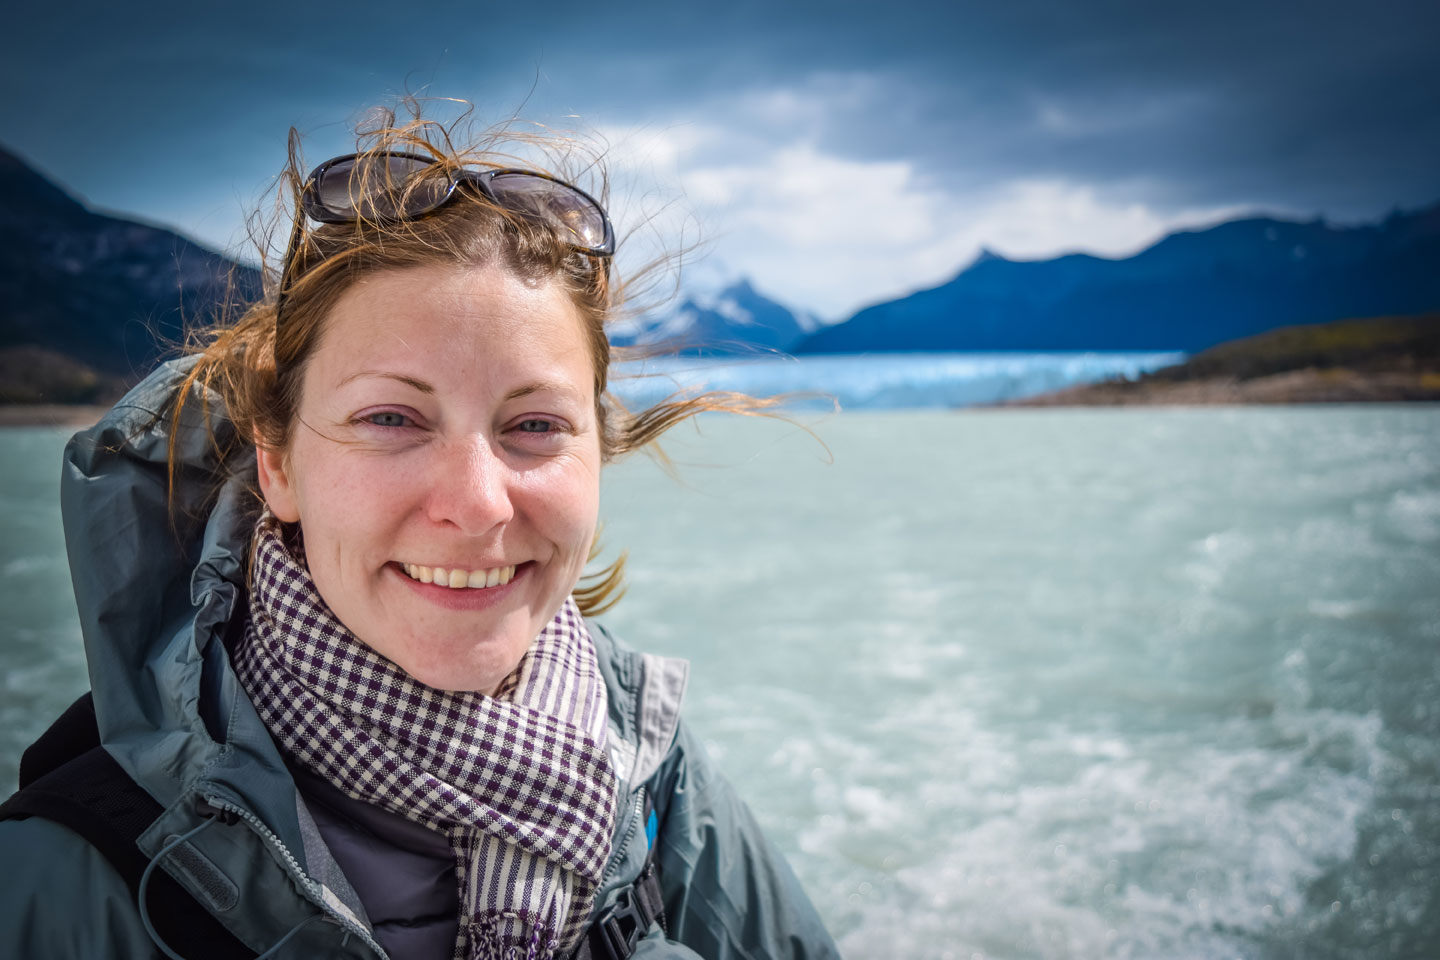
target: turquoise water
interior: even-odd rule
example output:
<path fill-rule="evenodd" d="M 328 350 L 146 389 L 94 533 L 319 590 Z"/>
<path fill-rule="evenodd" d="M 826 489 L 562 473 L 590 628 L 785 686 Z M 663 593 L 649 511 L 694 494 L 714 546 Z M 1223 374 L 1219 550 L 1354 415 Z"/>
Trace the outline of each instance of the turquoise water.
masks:
<path fill-rule="evenodd" d="M 679 480 L 642 457 L 611 469 L 605 484 L 606 543 L 630 549 L 630 594 L 605 620 L 636 645 L 693 660 L 687 715 L 793 863 L 850 958 L 1415 958 L 1440 956 L 1440 443 L 1440 408 L 1374 406 L 1270 409 L 868 412 L 808 420 L 826 447 L 791 426 L 721 419 L 678 430 L 668 445 Z M 55 490 L 61 432 L 16 429 L 0 433 L 5 526 L 0 556 L 1 774 L 12 782 L 18 750 L 86 683 L 60 542 Z"/>

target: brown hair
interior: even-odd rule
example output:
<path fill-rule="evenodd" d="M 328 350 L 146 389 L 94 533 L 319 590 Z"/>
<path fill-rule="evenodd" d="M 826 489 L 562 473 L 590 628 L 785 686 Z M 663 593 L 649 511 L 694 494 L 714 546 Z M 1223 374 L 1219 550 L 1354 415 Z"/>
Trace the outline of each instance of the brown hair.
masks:
<path fill-rule="evenodd" d="M 438 264 L 466 267 L 500 264 L 524 280 L 558 282 L 575 305 L 585 327 L 591 355 L 603 463 L 652 444 L 669 428 L 704 411 L 767 415 L 780 401 L 730 393 L 676 394 L 633 414 L 608 389 L 612 361 L 625 358 L 611 348 L 605 327 L 624 310 L 627 286 L 603 262 L 572 249 L 548 225 L 505 211 L 475 191 L 466 191 L 429 216 L 405 221 L 362 219 L 350 225 L 310 224 L 300 207 L 306 169 L 292 128 L 287 165 L 279 183 L 279 222 L 294 217 L 293 260 L 284 291 L 284 326 L 277 331 L 276 314 L 285 265 L 269 255 L 269 242 L 259 242 L 268 290 L 260 300 L 242 308 L 233 323 L 224 320 L 193 335 L 187 351 L 198 355 L 177 395 L 173 412 L 176 422 L 195 387 L 201 396 L 217 395 L 235 429 L 236 445 L 285 448 L 294 426 L 306 367 L 333 306 L 357 279 L 383 271 Z M 410 119 L 399 123 L 389 110 L 372 126 L 357 128 L 357 149 L 363 177 L 366 164 L 383 176 L 382 155 L 397 150 L 433 156 L 438 168 L 535 166 L 499 151 L 500 144 L 516 142 L 542 151 L 563 164 L 586 152 L 583 144 L 569 137 L 517 133 L 508 127 L 485 133 L 473 148 L 456 147 L 456 133 L 467 117 L 447 126 L 423 117 L 420 102 L 409 98 L 404 104 Z M 573 593 L 582 612 L 590 616 L 611 608 L 623 595 L 624 552 L 613 564 L 584 577 Z M 605 202 L 603 162 L 591 153 L 587 164 L 603 185 L 595 194 Z M 663 259 L 638 270 L 635 278 L 648 278 L 666 263 Z M 541 171 L 572 183 L 571 170 Z M 175 452 L 172 433 L 169 470 L 173 489 Z M 219 451 L 225 461 L 237 450 Z"/>

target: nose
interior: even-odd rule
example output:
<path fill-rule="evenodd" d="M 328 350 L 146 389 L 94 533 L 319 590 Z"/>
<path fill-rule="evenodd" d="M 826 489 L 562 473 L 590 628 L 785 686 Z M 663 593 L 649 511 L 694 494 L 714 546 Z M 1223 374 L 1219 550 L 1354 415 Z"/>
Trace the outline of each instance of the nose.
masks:
<path fill-rule="evenodd" d="M 430 519 L 437 524 L 454 527 L 468 536 L 479 536 L 510 521 L 514 515 L 510 488 L 511 470 L 484 436 L 473 436 L 445 443 L 433 465 L 428 506 Z"/>

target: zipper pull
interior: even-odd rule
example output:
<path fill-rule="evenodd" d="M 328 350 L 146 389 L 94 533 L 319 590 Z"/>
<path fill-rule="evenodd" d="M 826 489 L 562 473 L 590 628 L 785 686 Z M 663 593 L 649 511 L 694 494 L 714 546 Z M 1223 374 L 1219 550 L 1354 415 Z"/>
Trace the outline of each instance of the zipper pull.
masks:
<path fill-rule="evenodd" d="M 236 812 L 218 807 L 202 797 L 197 800 L 196 810 L 202 817 L 217 820 L 224 825 L 233 825 L 239 821 L 240 817 Z"/>

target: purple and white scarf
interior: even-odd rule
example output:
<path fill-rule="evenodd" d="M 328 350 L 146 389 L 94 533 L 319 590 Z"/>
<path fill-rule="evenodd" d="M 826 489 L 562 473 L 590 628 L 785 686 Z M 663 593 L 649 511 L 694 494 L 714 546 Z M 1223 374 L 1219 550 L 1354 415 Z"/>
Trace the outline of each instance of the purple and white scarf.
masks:
<path fill-rule="evenodd" d="M 606 696 L 592 641 L 572 598 L 567 600 L 495 696 L 446 692 L 422 684 L 357 639 L 331 612 L 314 588 L 299 545 L 287 548 L 279 522 L 267 512 L 256 526 L 250 602 L 251 621 L 234 661 L 239 678 L 273 737 L 299 761 L 354 798 L 379 806 L 448 835 L 456 857 L 461 912 L 456 960 L 545 960 L 571 950 L 583 932 L 611 846 L 616 785 L 605 750 Z"/>

